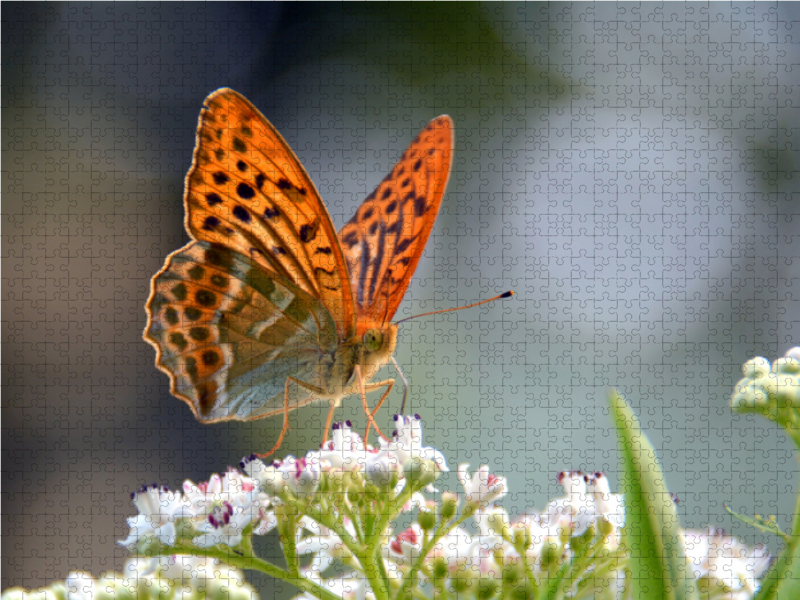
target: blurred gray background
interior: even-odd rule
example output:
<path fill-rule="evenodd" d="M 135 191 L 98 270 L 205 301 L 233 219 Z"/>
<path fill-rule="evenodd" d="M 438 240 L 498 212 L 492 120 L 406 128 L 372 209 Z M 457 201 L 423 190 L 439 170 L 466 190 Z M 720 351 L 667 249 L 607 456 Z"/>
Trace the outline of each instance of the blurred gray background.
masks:
<path fill-rule="evenodd" d="M 619 461 L 605 403 L 609 386 L 617 386 L 632 403 L 657 450 L 686 527 L 718 526 L 777 551 L 781 545 L 732 520 L 721 503 L 745 513 L 773 514 L 788 529 L 799 475 L 789 440 L 767 421 L 730 414 L 729 398 L 743 362 L 759 354 L 774 360 L 800 341 L 800 190 L 798 158 L 800 5 L 793 3 L 657 4 L 472 4 L 2 3 L 2 272 L 3 278 L 2 585 L 42 586 L 75 570 L 119 570 L 128 554 L 114 542 L 127 536 L 126 517 L 136 514 L 128 495 L 143 483 L 202 480 L 275 443 L 281 419 L 203 426 L 168 391 L 168 380 L 154 366 L 154 350 L 141 340 L 150 280 L 168 253 L 184 244 L 182 190 L 203 98 L 218 87 L 229 86 L 246 95 L 286 138 L 310 173 L 338 226 L 342 226 L 428 120 L 447 112 L 456 124 L 456 159 L 441 214 L 397 318 L 472 302 L 513 288 L 513 300 L 402 324 L 397 357 L 411 383 L 412 409 L 425 419 L 425 442 L 443 450 L 453 471 L 463 461 L 509 477 L 513 493 L 502 502 L 513 515 L 560 495 L 554 473 L 566 469 L 605 470 L 616 487 Z M 302 453 L 318 445 L 325 406 L 293 412 L 291 433 L 280 453 Z M 295 590 L 255 577 L 263 597 L 288 598 Z M 353 397 L 337 416 L 365 424 L 359 402 Z M 386 427 L 401 398 L 396 392 L 379 418 Z M 452 474 L 438 487 L 457 489 Z"/>

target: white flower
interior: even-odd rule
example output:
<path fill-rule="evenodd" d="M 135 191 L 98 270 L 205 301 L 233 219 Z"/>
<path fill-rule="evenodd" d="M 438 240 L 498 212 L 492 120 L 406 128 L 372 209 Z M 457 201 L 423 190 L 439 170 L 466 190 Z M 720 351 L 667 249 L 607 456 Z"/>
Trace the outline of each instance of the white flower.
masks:
<path fill-rule="evenodd" d="M 75 571 L 69 573 L 65 583 L 67 600 L 93 600 L 97 592 L 96 583 L 91 574 L 84 572 Z"/>
<path fill-rule="evenodd" d="M 685 551 L 693 567 L 695 579 L 706 577 L 714 581 L 721 590 L 732 594 L 726 597 L 736 600 L 750 598 L 758 588 L 758 578 L 769 568 L 770 558 L 765 548 L 760 546 L 750 549 L 734 538 L 726 536 L 722 530 L 711 529 L 707 532 L 684 530 L 683 535 Z"/>
<path fill-rule="evenodd" d="M 438 470 L 442 472 L 449 471 L 444 456 L 437 449 L 422 446 L 422 429 L 420 416 L 416 415 L 411 417 L 395 415 L 396 429 L 393 434 L 392 441 L 382 449 L 394 455 L 401 466 L 414 456 L 424 460 L 434 462 Z"/>
<path fill-rule="evenodd" d="M 331 440 L 325 443 L 319 452 L 308 453 L 307 458 L 314 455 L 334 468 L 346 470 L 363 470 L 370 458 L 378 452 L 365 445 L 360 435 L 352 430 L 350 420 L 343 423 L 334 423 Z"/>
<path fill-rule="evenodd" d="M 315 452 L 310 454 L 305 458 L 297 459 L 291 455 L 286 457 L 283 461 L 276 461 L 271 465 L 267 466 L 261 460 L 253 460 L 244 465 L 244 467 L 259 487 L 270 495 L 277 496 L 288 491 L 298 498 L 310 497 L 315 492 L 319 485 L 322 472 L 319 453 Z"/>
<path fill-rule="evenodd" d="M 241 543 L 244 529 L 253 522 L 252 505 L 241 505 L 235 506 L 224 500 L 221 504 L 215 505 L 204 521 L 197 525 L 197 531 L 203 534 L 192 539 L 195 545 L 202 548 L 207 548 L 219 544 L 235 547 Z"/>
<path fill-rule="evenodd" d="M 547 527 L 548 535 L 557 537 L 566 536 L 570 537 L 580 535 L 594 522 L 596 515 L 594 502 L 587 492 L 584 476 L 581 471 L 571 471 L 567 472 L 561 472 L 556 476 L 566 493 L 566 497 L 549 502 L 541 516 L 541 524 Z"/>
<path fill-rule="evenodd" d="M 458 478 L 465 491 L 466 499 L 468 503 L 479 506 L 485 506 L 502 498 L 507 492 L 507 482 L 505 477 L 498 477 L 489 473 L 489 467 L 485 465 L 479 468 L 470 479 L 467 471 L 469 464 L 461 464 L 458 468 Z"/>
<path fill-rule="evenodd" d="M 424 538 L 424 534 L 418 523 L 414 522 L 411 526 L 396 536 L 389 542 L 388 549 L 389 549 L 388 558 L 400 564 L 412 563 L 419 555 L 421 551 Z"/>
<path fill-rule="evenodd" d="M 620 529 L 624 526 L 625 516 L 623 497 L 619 494 L 611 494 L 608 480 L 604 473 L 600 472 L 585 476 L 588 495 L 593 499 L 597 515 L 603 517 L 611 523 L 616 529 Z"/>
<path fill-rule="evenodd" d="M 154 535 L 163 545 L 174 545 L 176 532 L 174 523 L 187 506 L 187 499 L 178 492 L 171 491 L 165 486 L 158 486 L 154 484 L 141 489 L 136 493 L 132 495 L 132 500 L 139 513 L 136 517 L 129 517 L 127 521 L 131 530 L 127 539 L 118 542 L 121 546 L 131 547 L 136 545 L 143 536 Z"/>

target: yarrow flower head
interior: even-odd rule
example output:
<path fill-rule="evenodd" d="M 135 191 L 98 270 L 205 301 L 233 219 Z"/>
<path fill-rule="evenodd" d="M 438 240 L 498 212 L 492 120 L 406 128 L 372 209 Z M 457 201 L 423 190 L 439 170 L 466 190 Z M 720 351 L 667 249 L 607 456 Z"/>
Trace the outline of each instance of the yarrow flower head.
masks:
<path fill-rule="evenodd" d="M 127 518 L 128 524 L 131 529 L 129 536 L 118 544 L 131 548 L 135 546 L 148 536 L 154 536 L 161 544 L 170 545 L 175 544 L 176 536 L 175 521 L 188 507 L 186 498 L 178 492 L 172 491 L 166 486 L 160 486 L 154 483 L 143 487 L 131 495 L 131 499 L 139 512 L 138 516 Z"/>
<path fill-rule="evenodd" d="M 763 357 L 756 357 L 743 364 L 742 371 L 745 377 L 736 384 L 731 400 L 731 406 L 734 412 L 747 413 L 754 412 L 759 413 L 776 422 L 783 427 L 796 443 L 800 443 L 800 437 L 797 433 L 796 423 L 800 417 L 800 347 L 795 347 L 787 351 L 784 357 L 776 360 L 771 364 L 769 360 Z"/>
<path fill-rule="evenodd" d="M 763 546 L 748 548 L 736 539 L 725 535 L 724 530 L 711 528 L 707 531 L 684 530 L 683 537 L 685 550 L 696 579 L 704 583 L 714 597 L 718 594 L 724 594 L 724 598 L 732 600 L 745 600 L 751 598 L 758 588 L 759 584 L 758 578 L 762 576 L 770 565 L 770 555 Z"/>
<path fill-rule="evenodd" d="M 85 573 L 73 572 L 61 586 L 70 600 L 94 600 L 103 590 L 118 589 L 124 598 L 145 600 L 177 596 L 226 600 L 247 600 L 251 593 L 238 572 L 223 562 L 255 559 L 251 537 L 277 529 L 287 568 L 271 565 L 268 572 L 302 584 L 303 594 L 295 600 L 314 600 L 335 594 L 347 600 L 376 600 L 375 590 L 403 589 L 420 600 L 438 593 L 473 599 L 501 597 L 540 597 L 543 590 L 557 591 L 560 597 L 601 600 L 622 598 L 630 565 L 626 549 L 620 543 L 626 515 L 622 496 L 612 493 L 608 478 L 601 472 L 562 471 L 556 478 L 566 494 L 548 503 L 543 511 L 513 521 L 498 503 L 509 492 L 507 479 L 483 465 L 470 475 L 466 463 L 458 467 L 464 502 L 452 491 L 431 498 L 427 481 L 448 467 L 436 449 L 423 446 L 420 420 L 416 417 L 397 417 L 398 431 L 377 450 L 365 444 L 348 423 L 336 424 L 331 441 L 299 458 L 289 457 L 266 464 L 254 455 L 241 461 L 242 471 L 231 469 L 202 483 L 184 482 L 182 493 L 151 484 L 132 496 L 139 515 L 128 520 L 132 532 L 121 543 L 140 555 L 127 563 L 125 573 L 98 582 Z M 764 548 L 749 549 L 718 531 L 705 534 L 688 531 L 682 534 L 697 580 L 714 593 L 705 600 L 750 598 L 770 562 Z M 2 600 L 64 600 L 65 593 L 48 592 L 33 599 L 25 590 L 13 589 Z M 404 514 L 415 515 L 417 519 L 395 532 L 390 525 Z M 558 577 L 568 566 L 569 577 Z M 471 518 L 473 532 L 464 527 Z"/>

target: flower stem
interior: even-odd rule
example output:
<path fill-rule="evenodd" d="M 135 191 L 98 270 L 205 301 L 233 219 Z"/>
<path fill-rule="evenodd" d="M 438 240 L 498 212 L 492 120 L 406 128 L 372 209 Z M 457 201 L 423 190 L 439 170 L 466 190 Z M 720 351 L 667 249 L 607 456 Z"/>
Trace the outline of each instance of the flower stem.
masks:
<path fill-rule="evenodd" d="M 315 596 L 321 600 L 341 600 L 341 598 L 327 589 L 306 578 L 299 576 L 256 557 L 251 555 L 240 555 L 215 548 L 198 548 L 190 544 L 183 545 L 179 544 L 169 547 L 169 555 L 178 554 L 200 556 L 215 558 L 233 567 L 261 572 L 270 576 L 290 583 L 303 591 Z"/>

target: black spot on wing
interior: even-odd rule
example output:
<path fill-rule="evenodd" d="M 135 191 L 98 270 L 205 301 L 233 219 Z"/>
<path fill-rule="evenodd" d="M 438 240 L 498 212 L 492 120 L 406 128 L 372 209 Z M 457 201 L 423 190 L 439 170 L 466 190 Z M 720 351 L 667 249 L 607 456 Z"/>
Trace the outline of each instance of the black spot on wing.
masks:
<path fill-rule="evenodd" d="M 241 160 L 239 160 L 236 165 L 238 170 L 242 172 L 243 172 L 247 171 L 248 167 L 247 163 Z"/>
<path fill-rule="evenodd" d="M 272 219 L 279 216 L 281 214 L 279 209 L 276 207 L 269 207 L 269 206 L 265 209 L 264 213 L 264 217 L 267 219 Z"/>
<path fill-rule="evenodd" d="M 233 147 L 236 152 L 242 153 L 246 152 L 247 148 L 246 144 L 240 139 L 234 136 L 233 141 Z"/>
<path fill-rule="evenodd" d="M 423 216 L 427 209 L 427 204 L 426 200 L 423 196 L 419 196 L 414 199 L 415 216 L 419 217 Z"/>
<path fill-rule="evenodd" d="M 395 249 L 395 253 L 401 253 L 405 252 L 414 240 L 414 238 L 408 238 L 403 240 L 397 245 Z"/>
<path fill-rule="evenodd" d="M 210 193 L 206 194 L 206 199 L 209 206 L 214 206 L 222 203 L 223 199 L 215 192 Z"/>
<path fill-rule="evenodd" d="M 220 225 L 220 221 L 217 217 L 213 216 L 209 216 L 205 218 L 202 228 L 208 231 L 213 231 Z"/>
<path fill-rule="evenodd" d="M 184 301 L 188 296 L 188 291 L 184 283 L 179 283 L 170 290 L 174 298 L 180 301 Z"/>
<path fill-rule="evenodd" d="M 256 177 L 255 181 L 256 185 L 256 186 L 259 190 L 263 188 L 262 187 L 266 179 L 265 175 L 261 173 L 259 173 Z"/>
<path fill-rule="evenodd" d="M 233 210 L 233 215 L 242 222 L 247 223 L 251 221 L 251 216 L 247 209 L 240 205 L 236 205 Z"/>
<path fill-rule="evenodd" d="M 245 183 L 240 183 L 237 187 L 236 191 L 238 196 L 243 199 L 246 200 L 252 199 L 255 195 L 255 190 L 249 185 Z"/>
<path fill-rule="evenodd" d="M 217 172 L 212 175 L 214 182 L 218 185 L 223 185 L 229 181 L 229 177 L 226 173 L 222 172 Z"/>
<path fill-rule="evenodd" d="M 313 223 L 309 224 L 305 224 L 301 226 L 299 232 L 299 236 L 302 242 L 306 243 L 310 242 L 315 239 L 319 229 L 320 224 L 320 220 L 316 219 Z"/>
<path fill-rule="evenodd" d="M 195 299 L 200 306 L 207 307 L 213 306 L 216 302 L 216 294 L 208 290 L 200 289 L 195 294 Z"/>
<path fill-rule="evenodd" d="M 371 302 L 375 296 L 375 292 L 380 276 L 381 266 L 383 261 L 385 250 L 386 227 L 381 225 L 378 238 L 375 258 L 373 262 L 373 270 L 368 295 Z"/>
<path fill-rule="evenodd" d="M 197 308 L 192 306 L 184 308 L 184 316 L 190 321 L 194 322 L 201 318 L 202 312 Z"/>
<path fill-rule="evenodd" d="M 355 232 L 350 232 L 344 237 L 343 242 L 348 248 L 351 248 L 357 244 L 359 240 L 359 235 Z"/>

